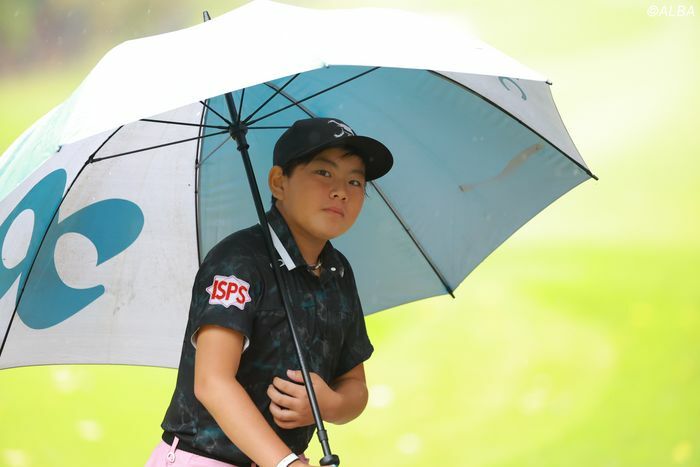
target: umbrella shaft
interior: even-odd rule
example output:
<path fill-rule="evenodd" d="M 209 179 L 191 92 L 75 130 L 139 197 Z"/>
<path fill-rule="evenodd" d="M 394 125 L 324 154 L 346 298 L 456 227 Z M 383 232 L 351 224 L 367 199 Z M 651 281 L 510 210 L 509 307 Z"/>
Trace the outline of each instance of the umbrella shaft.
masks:
<path fill-rule="evenodd" d="M 268 224 L 248 151 L 249 146 L 246 139 L 247 127 L 242 124 L 231 93 L 226 93 L 225 98 L 231 117 L 232 124 L 229 128 L 230 135 L 237 143 L 237 148 L 241 154 L 258 216 L 266 246 L 272 265 L 278 264 L 269 230 Z M 304 382 L 317 428 L 318 437 L 323 449 L 324 456 L 321 465 L 339 465 L 339 458 L 331 453 L 327 432 L 324 427 L 315 393 L 297 336 L 293 319 L 286 293 L 287 288 L 279 268 L 272 267 L 277 282 L 281 300 L 283 304 L 302 373 Z"/>

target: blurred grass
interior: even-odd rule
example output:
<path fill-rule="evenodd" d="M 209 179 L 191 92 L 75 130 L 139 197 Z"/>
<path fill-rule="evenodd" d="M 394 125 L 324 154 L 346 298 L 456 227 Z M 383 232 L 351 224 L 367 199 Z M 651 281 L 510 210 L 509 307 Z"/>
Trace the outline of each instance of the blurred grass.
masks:
<path fill-rule="evenodd" d="M 332 445 L 348 465 L 396 465 L 542 466 L 597 465 L 699 465 L 697 455 L 690 457 L 700 443 L 697 421 L 700 417 L 700 349 L 696 343 L 700 330 L 700 293 L 695 289 L 700 252 L 670 247 L 641 252 L 635 248 L 577 247 L 513 249 L 488 259 L 458 291 L 458 299 L 437 298 L 368 317 L 369 333 L 377 349 L 366 368 L 373 397 L 365 413 L 350 425 L 330 426 Z M 109 465 L 137 465 L 146 458 L 159 433 L 158 426 L 170 397 L 176 373 L 172 370 L 122 367 L 57 366 L 4 370 L 0 410 L 5 420 L 13 420 L 11 430 L 3 423 L 3 445 L 31 454 L 35 462 L 23 465 L 77 465 L 73 459 Z M 322 454 L 314 441 L 309 451 L 315 460 Z M 37 436 L 48 437 L 45 443 L 37 443 Z"/>
<path fill-rule="evenodd" d="M 509 2 L 498 8 L 487 2 L 440 2 L 431 7 L 456 14 L 484 40 L 553 79 L 552 90 L 564 120 L 585 160 L 601 180 L 584 183 L 543 211 L 484 261 L 456 291 L 456 299 L 439 297 L 371 315 L 366 321 L 376 352 L 366 364 L 371 403 L 361 417 L 346 426 L 327 425 L 332 446 L 346 465 L 562 466 L 610 467 L 700 466 L 700 291 L 700 241 L 697 115 L 700 93 L 695 85 L 700 67 L 695 49 L 700 41 L 697 18 L 648 18 L 647 2 L 623 2 L 574 4 Z M 175 370 L 138 367 L 85 365 L 22 368 L 0 371 L 0 466 L 97 465 L 142 465 L 159 439 L 160 424 L 174 387 Z M 68 96 L 97 60 L 93 56 L 31 74 L 0 79 L 0 148 L 5 148 L 24 128 Z M 307 453 L 316 461 L 322 452 L 314 438 Z M 405 7 L 423 8 L 418 2 L 408 2 Z M 311 7 L 321 2 L 298 2 Z"/>

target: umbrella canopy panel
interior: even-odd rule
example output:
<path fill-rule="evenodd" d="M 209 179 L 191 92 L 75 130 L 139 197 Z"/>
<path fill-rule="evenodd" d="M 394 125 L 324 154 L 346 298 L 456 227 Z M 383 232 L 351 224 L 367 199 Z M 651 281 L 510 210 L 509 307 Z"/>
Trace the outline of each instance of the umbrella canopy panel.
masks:
<path fill-rule="evenodd" d="M 0 360 L 0 368 L 50 363 L 118 363 L 177 367 L 186 323 L 192 284 L 198 266 L 195 219 L 195 167 L 198 139 L 144 151 L 130 152 L 175 141 L 198 137 L 203 107 L 197 103 L 153 118 L 194 124 L 190 126 L 139 121 L 61 148 L 2 202 L 0 236 L 3 240 L 3 261 L 0 267 L 0 338 L 6 336 Z"/>
<path fill-rule="evenodd" d="M 503 80 L 498 77 L 443 74 L 422 70 L 344 66 L 331 66 L 262 84 L 234 93 L 235 103 L 243 102 L 242 116 L 252 126 L 248 133 L 249 151 L 264 202 L 271 196 L 266 183 L 275 141 L 287 127 L 297 119 L 313 116 L 341 118 L 359 134 L 371 136 L 383 142 L 394 153 L 394 166 L 387 175 L 370 184 L 366 201 L 355 225 L 332 243 L 348 257 L 355 271 L 365 315 L 411 301 L 454 291 L 469 273 L 516 230 L 561 195 L 591 177 L 562 124 L 546 83 L 523 80 Z M 233 142 L 223 137 L 204 140 L 199 178 L 200 259 L 216 243 L 231 232 L 258 222 L 244 171 Z M 205 123 L 220 126 L 228 112 L 222 95 L 207 102 L 216 112 L 206 112 Z M 481 95 L 463 85 L 470 82 L 481 82 Z M 284 91 L 266 101 L 281 87 Z M 249 118 L 262 103 L 267 105 Z"/>

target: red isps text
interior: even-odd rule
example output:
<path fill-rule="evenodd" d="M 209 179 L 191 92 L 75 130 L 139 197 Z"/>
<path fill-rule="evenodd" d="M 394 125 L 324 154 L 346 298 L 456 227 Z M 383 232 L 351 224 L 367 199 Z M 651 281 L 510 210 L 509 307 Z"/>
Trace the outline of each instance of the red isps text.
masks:
<path fill-rule="evenodd" d="M 241 304 L 245 303 L 245 294 L 249 288 L 243 285 L 239 285 L 235 282 L 231 282 L 223 280 L 214 280 L 211 298 L 214 299 L 220 299 L 229 300 L 231 294 L 235 294 L 238 293 L 238 297 L 236 298 L 236 302 Z"/>

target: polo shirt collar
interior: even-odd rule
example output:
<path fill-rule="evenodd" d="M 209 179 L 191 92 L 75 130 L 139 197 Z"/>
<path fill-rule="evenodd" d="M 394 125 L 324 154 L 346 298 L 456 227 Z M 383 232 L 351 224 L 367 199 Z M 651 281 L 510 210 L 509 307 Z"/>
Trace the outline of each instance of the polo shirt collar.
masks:
<path fill-rule="evenodd" d="M 293 236 L 284 218 L 274 203 L 270 210 L 266 213 L 273 244 L 283 263 L 289 271 L 301 266 L 305 266 L 306 262 L 303 257 Z M 323 264 L 323 268 L 332 275 L 337 275 L 342 278 L 344 274 L 344 268 L 330 240 L 327 240 L 320 254 L 320 258 Z"/>

